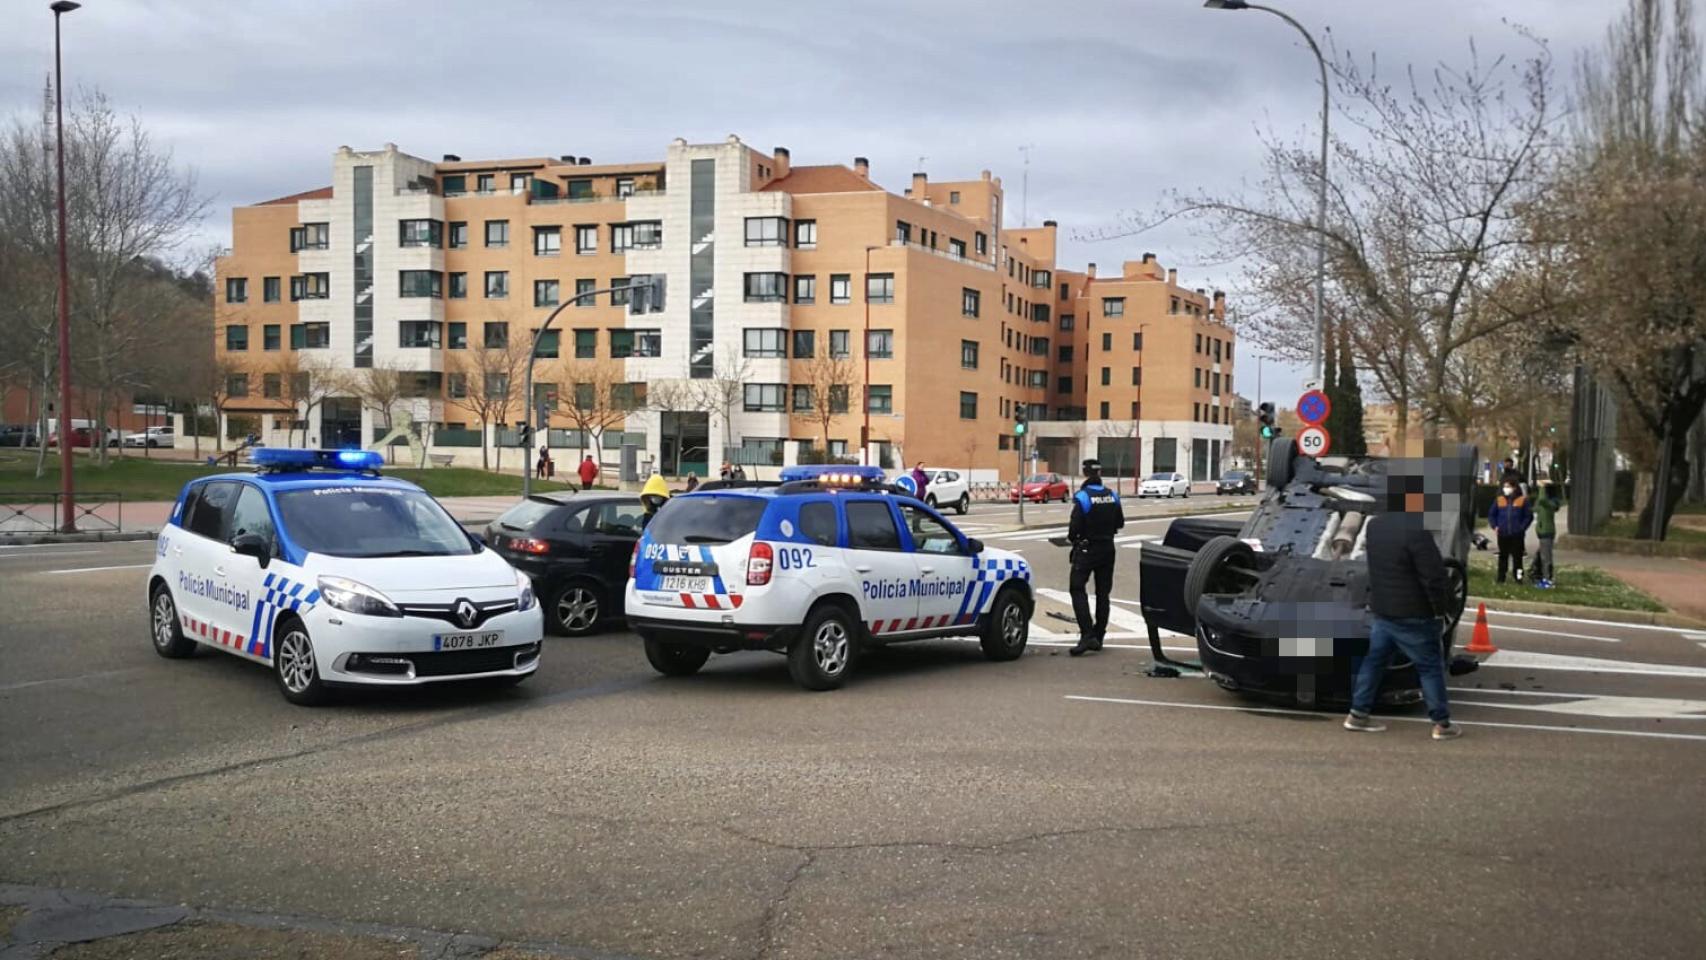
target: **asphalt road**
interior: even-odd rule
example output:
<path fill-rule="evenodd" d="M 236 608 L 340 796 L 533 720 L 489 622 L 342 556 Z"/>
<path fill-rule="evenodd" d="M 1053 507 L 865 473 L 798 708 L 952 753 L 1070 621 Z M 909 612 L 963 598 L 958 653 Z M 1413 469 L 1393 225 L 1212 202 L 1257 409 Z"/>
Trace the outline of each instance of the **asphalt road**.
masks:
<path fill-rule="evenodd" d="M 405 925 L 544 944 L 565 955 L 620 957 L 1697 957 L 1706 935 L 1706 633 L 1495 615 L 1496 654 L 1480 672 L 1452 681 L 1463 740 L 1433 744 L 1420 711 L 1398 714 L 1384 735 L 1349 735 L 1333 715 L 1247 705 L 1199 678 L 1151 679 L 1129 601 L 1103 654 L 1071 660 L 1063 594 L 1043 593 L 1028 654 L 1012 664 L 986 664 L 972 642 L 921 643 L 866 657 L 843 691 L 802 694 L 773 654 L 721 656 L 693 679 L 654 676 L 629 633 L 551 642 L 540 674 L 516 689 L 354 697 L 321 710 L 289 707 L 263 668 L 218 654 L 167 662 L 150 650 L 141 588 L 152 543 L 0 548 L 0 881 L 298 918 Z M 1064 553 L 1032 532 L 988 532 L 990 544 L 1024 550 L 1046 591 L 1065 590 Z M 1122 550 L 1115 596 L 1134 600 L 1137 550 Z M 1132 521 L 1129 537 L 1159 536 L 1166 521 Z"/>

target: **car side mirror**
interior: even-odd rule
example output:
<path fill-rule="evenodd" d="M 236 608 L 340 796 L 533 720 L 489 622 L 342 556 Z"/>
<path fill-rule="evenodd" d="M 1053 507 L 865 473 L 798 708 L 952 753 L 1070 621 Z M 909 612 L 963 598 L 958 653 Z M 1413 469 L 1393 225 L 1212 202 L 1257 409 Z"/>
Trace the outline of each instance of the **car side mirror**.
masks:
<path fill-rule="evenodd" d="M 477 533 L 472 532 L 468 532 L 467 537 L 476 554 L 486 547 L 486 542 L 483 536 Z"/>
<path fill-rule="evenodd" d="M 262 568 L 267 567 L 270 563 L 272 551 L 270 541 L 264 536 L 254 533 L 246 533 L 238 536 L 231 541 L 232 553 L 254 557 Z"/>
<path fill-rule="evenodd" d="M 968 538 L 966 542 L 966 547 L 969 554 L 974 556 L 980 554 L 984 551 L 985 547 L 984 543 L 980 540 L 975 538 Z"/>

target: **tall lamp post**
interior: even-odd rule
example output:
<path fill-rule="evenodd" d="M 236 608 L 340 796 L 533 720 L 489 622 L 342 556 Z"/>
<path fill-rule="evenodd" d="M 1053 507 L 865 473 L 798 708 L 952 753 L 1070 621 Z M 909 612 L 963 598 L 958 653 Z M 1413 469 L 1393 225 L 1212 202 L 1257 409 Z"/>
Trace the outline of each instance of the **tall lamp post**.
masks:
<path fill-rule="evenodd" d="M 1256 10 L 1270 13 L 1282 19 L 1301 34 L 1317 60 L 1320 69 L 1322 93 L 1320 170 L 1317 186 L 1317 206 L 1316 267 L 1313 318 L 1312 382 L 1317 388 L 1323 381 L 1323 314 L 1325 255 L 1330 98 L 1327 67 L 1319 46 L 1306 28 L 1288 14 L 1275 8 L 1242 0 L 1205 0 L 1204 8 L 1222 10 Z"/>
<path fill-rule="evenodd" d="M 76 532 L 73 473 L 71 413 L 69 302 L 69 280 L 67 246 L 67 219 L 65 197 L 64 129 L 63 110 L 64 91 L 60 46 L 60 20 L 62 15 L 78 9 L 81 4 L 68 0 L 57 0 L 49 6 L 54 14 L 55 44 L 55 77 L 58 259 L 59 281 L 58 297 L 59 413 L 57 430 L 60 452 L 62 514 L 60 528 L 63 533 Z"/>

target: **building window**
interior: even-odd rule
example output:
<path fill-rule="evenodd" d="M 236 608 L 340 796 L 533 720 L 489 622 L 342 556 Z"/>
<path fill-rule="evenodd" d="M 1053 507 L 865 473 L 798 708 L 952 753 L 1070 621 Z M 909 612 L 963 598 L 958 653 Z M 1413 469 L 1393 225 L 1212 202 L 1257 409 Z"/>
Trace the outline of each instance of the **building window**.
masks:
<path fill-rule="evenodd" d="M 1194 352 L 1200 355 L 1203 351 L 1203 340 L 1202 336 L 1199 332 L 1195 338 L 1195 343 Z"/>
<path fill-rule="evenodd" d="M 468 225 L 466 221 L 455 221 L 448 224 L 448 246 L 452 249 L 461 249 L 468 247 Z"/>
<path fill-rule="evenodd" d="M 846 330 L 830 330 L 829 347 L 830 356 L 836 358 L 846 358 L 850 356 L 850 332 Z"/>
<path fill-rule="evenodd" d="M 1111 385 L 1111 368 L 1107 367 L 1101 367 L 1101 385 L 1106 386 Z"/>
<path fill-rule="evenodd" d="M 773 383 L 747 383 L 744 388 L 744 411 L 749 412 L 783 412 L 787 384 Z"/>
<path fill-rule="evenodd" d="M 816 296 L 816 275 L 801 275 L 794 278 L 794 303 L 799 304 L 814 304 Z"/>
<path fill-rule="evenodd" d="M 226 386 L 226 393 L 228 398 L 245 398 L 249 395 L 248 382 L 248 375 L 244 373 L 235 373 L 227 375 Z"/>
<path fill-rule="evenodd" d="M 1217 371 L 1210 374 L 1211 379 L 1210 388 L 1211 394 L 1218 395 L 1221 393 L 1220 384 L 1221 376 Z"/>
<path fill-rule="evenodd" d="M 449 322 L 448 330 L 447 346 L 451 349 L 467 349 L 467 322 Z"/>
<path fill-rule="evenodd" d="M 291 301 L 311 299 L 329 299 L 329 273 L 309 273 L 291 277 Z"/>
<path fill-rule="evenodd" d="M 868 330 L 867 337 L 867 355 L 873 359 L 893 359 L 893 331 L 888 329 Z"/>
<path fill-rule="evenodd" d="M 484 377 L 484 393 L 487 398 L 493 400 L 497 400 L 510 396 L 509 374 L 499 373 L 487 373 Z"/>
<path fill-rule="evenodd" d="M 507 347 L 509 342 L 507 322 L 486 322 L 483 328 L 483 344 L 488 349 L 502 349 Z"/>
<path fill-rule="evenodd" d="M 561 227 L 557 226 L 533 227 L 534 250 L 535 256 L 558 256 L 561 252 Z"/>
<path fill-rule="evenodd" d="M 226 292 L 226 302 L 231 303 L 242 303 L 247 301 L 247 278 L 235 277 L 227 279 Z"/>
<path fill-rule="evenodd" d="M 770 272 L 759 272 L 744 274 L 744 298 L 746 302 L 786 302 L 788 275 L 784 273 Z"/>
<path fill-rule="evenodd" d="M 1071 362 L 1073 358 L 1074 348 L 1070 345 L 1064 345 L 1057 348 L 1057 362 Z"/>
<path fill-rule="evenodd" d="M 892 304 L 894 300 L 894 275 L 889 273 L 883 274 L 866 274 L 866 297 L 868 302 L 874 304 Z"/>
<path fill-rule="evenodd" d="M 443 274 L 429 270 L 405 270 L 399 272 L 400 289 L 399 296 L 406 298 L 443 298 Z"/>
<path fill-rule="evenodd" d="M 246 351 L 248 347 L 248 329 L 246 325 L 238 325 L 234 324 L 226 326 L 226 351 Z"/>
<path fill-rule="evenodd" d="M 1180 311 L 1181 301 L 1177 296 L 1170 299 L 1169 309 L 1168 311 L 1170 315 L 1177 315 Z"/>
<path fill-rule="evenodd" d="M 441 185 L 441 194 L 446 197 L 463 195 L 466 191 L 466 175 L 456 174 L 442 176 Z"/>
<path fill-rule="evenodd" d="M 593 188 L 593 180 L 586 178 L 569 179 L 566 184 L 566 195 L 569 199 L 580 200 L 588 200 L 593 199 L 597 196 Z"/>
<path fill-rule="evenodd" d="M 618 410 L 636 410 L 645 406 L 649 384 L 644 382 L 612 383 L 610 390 L 611 407 Z"/>
<path fill-rule="evenodd" d="M 950 238 L 949 243 L 949 252 L 951 256 L 960 259 L 965 259 L 966 255 L 966 246 L 963 240 Z"/>
<path fill-rule="evenodd" d="M 495 192 L 495 174 L 478 174 L 476 180 L 476 189 L 479 194 L 489 194 Z"/>
<path fill-rule="evenodd" d="M 893 389 L 891 385 L 871 385 L 868 389 L 869 393 L 868 412 L 875 414 L 891 414 L 893 410 Z"/>
<path fill-rule="evenodd" d="M 633 221 L 635 222 L 613 224 L 611 228 L 613 253 L 625 252 L 630 249 L 660 249 L 662 244 L 662 221 Z"/>
<path fill-rule="evenodd" d="M 1141 368 L 1134 365 L 1131 369 L 1131 381 L 1132 385 L 1137 386 L 1141 385 Z"/>
<path fill-rule="evenodd" d="M 1046 389 L 1047 385 L 1047 374 L 1045 370 L 1032 370 L 1028 372 L 1026 383 L 1029 387 L 1037 389 Z"/>
<path fill-rule="evenodd" d="M 977 393 L 963 391 L 959 393 L 960 419 L 974 420 L 977 418 Z"/>
<path fill-rule="evenodd" d="M 498 248 L 507 247 L 509 240 L 509 220 L 487 220 L 485 224 L 485 246 L 489 248 Z"/>
<path fill-rule="evenodd" d="M 912 239 L 912 226 L 906 222 L 897 220 L 895 228 L 895 240 L 903 244 L 910 243 Z"/>
<path fill-rule="evenodd" d="M 1059 321 L 1059 329 L 1063 331 L 1070 331 L 1074 329 L 1075 319 L 1073 314 L 1061 314 Z"/>
<path fill-rule="evenodd" d="M 794 225 L 794 244 L 797 249 L 815 249 L 817 244 L 817 224 L 815 220 L 797 220 Z"/>
<path fill-rule="evenodd" d="M 792 350 L 794 359 L 812 359 L 815 355 L 815 331 L 809 330 L 798 330 L 792 332 Z"/>
<path fill-rule="evenodd" d="M 950 191 L 949 202 L 952 206 L 960 203 L 961 195 L 959 191 Z"/>
<path fill-rule="evenodd" d="M 1031 318 L 1033 322 L 1046 324 L 1051 320 L 1051 309 L 1048 304 L 1034 303 L 1030 307 L 1031 313 Z"/>
<path fill-rule="evenodd" d="M 276 351 L 281 349 L 281 326 L 276 324 L 263 325 L 263 349 L 267 351 Z"/>
<path fill-rule="evenodd" d="M 580 278 L 575 281 L 575 307 L 580 308 L 589 308 L 597 306 L 596 299 L 593 295 L 596 288 L 596 280 L 587 278 Z"/>
<path fill-rule="evenodd" d="M 635 180 L 631 177 L 616 178 L 615 185 L 615 196 L 618 198 L 624 198 L 633 197 L 635 190 Z"/>
<path fill-rule="evenodd" d="M 329 250 L 329 223 L 322 222 L 318 223 L 306 223 L 290 230 L 290 252 L 305 250 Z"/>
<path fill-rule="evenodd" d="M 448 397 L 452 399 L 463 399 L 468 396 L 467 387 L 467 374 L 453 372 L 447 374 L 446 384 Z"/>
<path fill-rule="evenodd" d="M 498 299 L 507 298 L 509 289 L 507 271 L 486 271 L 485 276 L 485 297 L 489 299 Z"/>
<path fill-rule="evenodd" d="M 329 349 L 330 337 L 330 324 L 325 322 L 292 324 L 290 328 L 291 349 Z"/>
<path fill-rule="evenodd" d="M 577 255 L 594 255 L 598 252 L 597 248 L 598 242 L 598 227 L 594 225 L 576 225 L 575 230 L 575 251 Z"/>
<path fill-rule="evenodd" d="M 281 301 L 281 286 L 280 277 L 263 277 L 263 301 L 267 303 L 276 303 Z"/>
<path fill-rule="evenodd" d="M 593 329 L 576 329 L 574 333 L 575 345 L 575 359 L 591 359 L 596 358 L 597 330 Z"/>
<path fill-rule="evenodd" d="M 534 298 L 535 306 L 557 306 L 560 302 L 560 282 L 554 278 L 547 280 L 536 280 L 534 284 Z"/>
<path fill-rule="evenodd" d="M 751 358 L 787 358 L 786 345 L 787 331 L 780 329 L 747 329 L 743 331 L 744 343 L 744 356 Z"/>
<path fill-rule="evenodd" d="M 448 287 L 448 296 L 453 299 L 463 299 L 467 297 L 467 272 L 453 272 L 448 275 L 449 280 Z"/>
<path fill-rule="evenodd" d="M 796 413 L 808 413 L 814 411 L 814 388 L 810 385 L 793 385 L 792 390 L 792 410 Z"/>
<path fill-rule="evenodd" d="M 830 300 L 831 304 L 842 305 L 850 303 L 851 291 L 851 280 L 849 274 L 831 274 L 831 281 Z"/>
<path fill-rule="evenodd" d="M 1052 272 L 1048 270 L 1035 270 L 1032 274 L 1032 287 L 1046 290 L 1052 288 Z"/>
<path fill-rule="evenodd" d="M 534 356 L 544 359 L 557 359 L 560 354 L 560 331 L 554 330 L 536 330 L 534 334 Z"/>
<path fill-rule="evenodd" d="M 850 387 L 846 384 L 831 384 L 828 389 L 828 406 L 831 414 L 846 414 L 850 408 Z M 832 447 L 836 443 L 832 440 Z"/>
<path fill-rule="evenodd" d="M 1194 378 L 1193 376 L 1194 387 L 1199 389 L 1203 386 L 1202 379 L 1202 370 L 1199 368 L 1193 370 Z"/>
<path fill-rule="evenodd" d="M 631 281 L 628 277 L 616 277 L 611 280 L 610 301 L 611 306 L 624 306 L 629 304 L 631 300 L 631 293 L 630 289 Z"/>
<path fill-rule="evenodd" d="M 399 348 L 439 348 L 441 344 L 441 329 L 439 323 L 432 321 L 400 321 L 399 326 Z"/>
<path fill-rule="evenodd" d="M 979 343 L 971 340 L 961 340 L 962 354 L 961 363 L 963 369 L 977 369 L 979 364 Z"/>
<path fill-rule="evenodd" d="M 1006 450 L 1010 449 L 1009 442 L 1009 437 L 1004 433 L 998 435 L 998 449 L 1005 451 Z"/>
<path fill-rule="evenodd" d="M 1112 347 L 1112 334 L 1109 332 L 1103 332 L 1101 342 L 1101 348 L 1104 352 L 1111 351 Z"/>
<path fill-rule="evenodd" d="M 1125 299 L 1122 297 L 1109 297 L 1102 300 L 1103 315 L 1106 317 L 1123 317 L 1125 314 Z"/>
<path fill-rule="evenodd" d="M 1057 392 L 1064 394 L 1071 394 L 1072 377 L 1057 377 Z"/>
<path fill-rule="evenodd" d="M 263 398 L 270 399 L 282 399 L 282 376 L 277 373 L 264 373 L 263 378 Z"/>
<path fill-rule="evenodd" d="M 1135 351 L 1141 351 L 1143 348 L 1143 342 L 1142 331 L 1133 332 L 1133 342 L 1132 349 Z"/>
<path fill-rule="evenodd" d="M 987 255 L 988 251 L 988 238 L 986 234 L 982 232 L 977 232 L 974 236 L 974 249 L 976 254 L 980 256 Z"/>
<path fill-rule="evenodd" d="M 633 353 L 634 357 L 644 357 L 653 358 L 662 356 L 662 339 L 661 330 L 654 328 L 648 329 L 633 329 L 634 340 Z"/>
<path fill-rule="evenodd" d="M 1104 401 L 1099 404 L 1099 418 L 1103 420 L 1109 419 L 1110 415 L 1110 405 L 1108 401 Z"/>
<path fill-rule="evenodd" d="M 510 176 L 510 193 L 519 195 L 527 192 L 530 176 L 524 173 L 512 173 Z"/>
<path fill-rule="evenodd" d="M 399 246 L 404 247 L 440 247 L 442 243 L 443 222 L 431 219 L 406 219 L 399 221 Z"/>
<path fill-rule="evenodd" d="M 745 247 L 781 247 L 787 244 L 788 219 L 783 217 L 747 217 L 745 221 Z"/>
<path fill-rule="evenodd" d="M 971 288 L 962 288 L 962 312 L 963 316 L 975 318 L 980 315 L 981 292 Z"/>

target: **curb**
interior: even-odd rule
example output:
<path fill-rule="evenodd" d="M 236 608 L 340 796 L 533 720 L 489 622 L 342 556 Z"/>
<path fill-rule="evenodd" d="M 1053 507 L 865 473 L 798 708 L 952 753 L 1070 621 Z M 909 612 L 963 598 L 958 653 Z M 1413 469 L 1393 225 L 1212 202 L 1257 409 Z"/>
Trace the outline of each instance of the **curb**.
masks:
<path fill-rule="evenodd" d="M 1595 619 L 1618 623 L 1686 628 L 1702 627 L 1701 621 L 1669 612 L 1635 611 L 1577 605 L 1486 598 L 1468 596 L 1468 607 L 1485 602 L 1490 612 L 1522 613 Z"/>
<path fill-rule="evenodd" d="M 1565 534 L 1558 537 L 1557 549 L 1588 553 L 1597 553 L 1652 557 L 1661 557 L 1706 560 L 1706 545 L 1668 541 L 1633 540 L 1615 537 L 1606 537 Z"/>
<path fill-rule="evenodd" d="M 102 542 L 123 542 L 153 540 L 157 538 L 158 531 L 99 531 L 70 533 L 54 533 L 23 535 L 0 534 L 0 545 L 31 545 Z"/>

